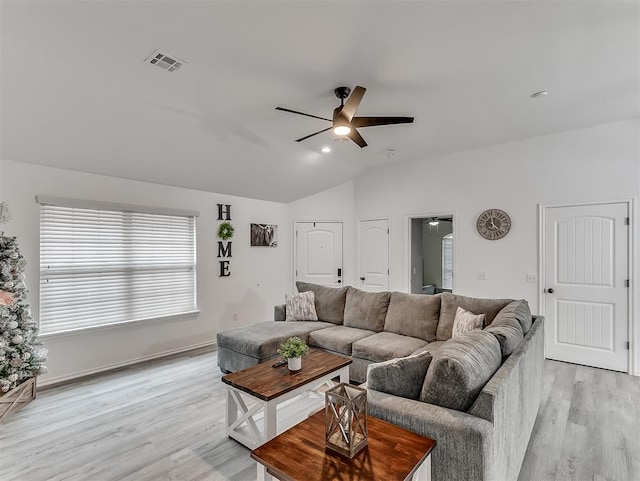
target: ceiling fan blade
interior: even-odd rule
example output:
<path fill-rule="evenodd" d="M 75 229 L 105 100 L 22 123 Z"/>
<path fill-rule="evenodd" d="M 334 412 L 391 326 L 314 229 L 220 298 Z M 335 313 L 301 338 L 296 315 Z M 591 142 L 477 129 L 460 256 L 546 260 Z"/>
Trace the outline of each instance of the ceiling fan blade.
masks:
<path fill-rule="evenodd" d="M 354 117 L 351 122 L 354 127 L 367 127 L 383 125 L 402 124 L 413 123 L 415 117 Z"/>
<path fill-rule="evenodd" d="M 354 116 L 357 109 L 366 91 L 366 88 L 360 86 L 356 86 L 348 98 L 343 107 L 340 113 L 340 115 L 347 119 L 350 122 Z"/>
<path fill-rule="evenodd" d="M 355 128 L 352 128 L 351 132 L 347 135 L 351 140 L 357 144 L 362 148 L 366 147 L 368 144 Z"/>
<path fill-rule="evenodd" d="M 329 127 L 325 129 L 324 129 L 308 135 L 298 139 L 294 141 L 296 142 L 300 142 L 307 139 L 311 137 L 327 131 L 331 129 L 333 127 Z"/>
<path fill-rule="evenodd" d="M 317 116 L 310 114 L 305 113 L 281 107 L 276 107 L 276 110 L 278 110 L 296 114 L 314 118 L 331 122 L 333 120 L 322 117 Z"/>

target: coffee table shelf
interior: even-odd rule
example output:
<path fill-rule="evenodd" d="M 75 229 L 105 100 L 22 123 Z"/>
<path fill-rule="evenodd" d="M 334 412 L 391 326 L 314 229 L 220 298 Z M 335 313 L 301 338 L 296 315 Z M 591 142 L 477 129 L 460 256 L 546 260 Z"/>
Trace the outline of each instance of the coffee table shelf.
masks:
<path fill-rule="evenodd" d="M 332 384 L 332 380 L 339 376 L 341 382 L 348 382 L 351 359 L 312 348 L 303 361 L 303 369 L 296 373 L 289 372 L 286 366 L 273 368 L 274 359 L 250 368 L 223 376 L 222 380 L 227 386 L 226 434 L 252 450 L 277 435 L 277 408 L 288 400 L 310 393 L 324 384 Z"/>

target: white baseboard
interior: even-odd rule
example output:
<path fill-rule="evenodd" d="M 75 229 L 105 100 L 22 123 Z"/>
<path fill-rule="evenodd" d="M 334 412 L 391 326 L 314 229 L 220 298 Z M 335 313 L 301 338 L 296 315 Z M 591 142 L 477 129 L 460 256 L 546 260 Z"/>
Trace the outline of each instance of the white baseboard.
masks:
<path fill-rule="evenodd" d="M 217 348 L 217 341 L 210 341 L 194 345 L 161 352 L 125 361 L 102 366 L 98 368 L 81 371 L 66 375 L 43 379 L 45 376 L 38 376 L 38 388 L 61 383 L 75 379 L 117 369 L 147 361 L 204 348 L 208 347 Z"/>

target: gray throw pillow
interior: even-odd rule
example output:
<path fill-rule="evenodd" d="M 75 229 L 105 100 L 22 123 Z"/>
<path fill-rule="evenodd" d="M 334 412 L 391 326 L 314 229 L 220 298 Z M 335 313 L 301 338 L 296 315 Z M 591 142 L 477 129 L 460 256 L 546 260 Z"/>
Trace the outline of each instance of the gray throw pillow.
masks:
<path fill-rule="evenodd" d="M 435 341 L 440 309 L 440 295 L 430 295 L 412 294 L 397 292 L 392 292 L 384 326 L 384 331 L 399 334 L 424 340 L 430 342 Z"/>
<path fill-rule="evenodd" d="M 405 398 L 418 400 L 424 381 L 427 370 L 432 359 L 430 352 L 422 352 L 418 354 L 406 357 L 393 359 L 383 362 L 370 364 L 367 368 L 367 388 Z"/>
<path fill-rule="evenodd" d="M 363 329 L 379 332 L 383 330 L 384 325 L 390 298 L 390 292 L 366 292 L 349 286 L 347 293 L 344 314 L 344 326 Z"/>
<path fill-rule="evenodd" d="M 470 408 L 484 386 L 498 369 L 501 363 L 501 355 L 500 344 L 492 334 L 481 330 L 475 330 L 463 334 L 446 342 L 432 354 L 433 358 L 426 375 L 420 396 L 421 401 L 440 406 L 461 411 L 466 411 Z"/>
<path fill-rule="evenodd" d="M 481 314 L 485 314 L 485 319 L 486 325 L 489 325 L 500 310 L 513 301 L 512 299 L 493 299 L 475 298 L 444 292 L 441 296 L 441 304 L 440 317 L 436 333 L 437 340 L 449 340 L 452 336 L 452 332 L 455 315 L 457 308 L 460 307 L 474 313 Z"/>
<path fill-rule="evenodd" d="M 318 317 L 316 311 L 314 302 L 315 296 L 313 291 L 306 291 L 306 292 L 295 294 L 286 294 L 285 297 L 286 321 L 317 321 Z"/>
<path fill-rule="evenodd" d="M 315 296 L 315 306 L 317 315 L 319 320 L 336 324 L 343 324 L 344 319 L 345 301 L 348 288 L 346 287 L 338 288 L 297 281 L 296 285 L 299 292 L 313 291 Z"/>
<path fill-rule="evenodd" d="M 532 315 L 527 301 L 523 299 L 520 300 L 512 301 L 499 311 L 492 323 L 487 320 L 487 325 L 492 324 L 502 318 L 506 317 L 515 319 L 521 326 L 523 334 L 527 333 L 531 327 L 532 323 Z"/>

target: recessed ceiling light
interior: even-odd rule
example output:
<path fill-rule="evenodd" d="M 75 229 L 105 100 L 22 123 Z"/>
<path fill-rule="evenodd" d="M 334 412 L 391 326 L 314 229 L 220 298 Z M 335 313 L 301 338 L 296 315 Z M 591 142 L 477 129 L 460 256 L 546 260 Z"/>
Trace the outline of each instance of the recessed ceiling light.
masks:
<path fill-rule="evenodd" d="M 532 98 L 539 98 L 544 97 L 548 95 L 548 91 L 544 90 L 543 91 L 539 91 L 534 93 L 529 96 Z"/>
<path fill-rule="evenodd" d="M 331 149 L 328 147 L 324 147 L 320 150 L 324 153 L 328 153 L 331 152 Z"/>

